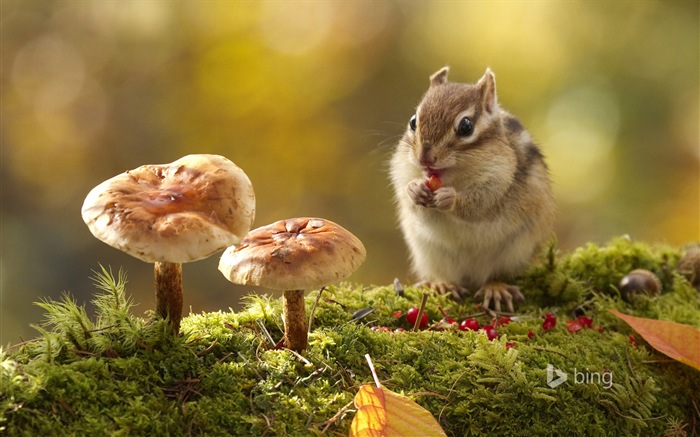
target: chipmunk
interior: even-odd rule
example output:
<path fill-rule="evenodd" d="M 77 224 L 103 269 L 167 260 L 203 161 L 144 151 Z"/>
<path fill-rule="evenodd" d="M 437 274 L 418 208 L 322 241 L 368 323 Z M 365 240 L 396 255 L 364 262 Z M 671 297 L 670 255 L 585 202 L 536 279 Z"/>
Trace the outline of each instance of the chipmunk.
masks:
<path fill-rule="evenodd" d="M 478 290 L 474 297 L 483 296 L 483 307 L 488 308 L 492 301 L 496 310 L 500 312 L 502 300 L 513 313 L 513 301 L 525 299 L 517 286 L 506 284 L 527 266 L 538 246 L 551 236 L 553 227 L 555 207 L 546 165 L 540 150 L 518 120 L 499 106 L 496 94 L 495 76 L 489 68 L 476 84 L 448 82 L 448 66 L 430 76 L 430 85 L 417 108 L 391 159 L 390 176 L 395 193 L 400 225 L 411 255 L 412 267 L 422 284 L 459 298 L 467 293 L 467 289 Z"/>

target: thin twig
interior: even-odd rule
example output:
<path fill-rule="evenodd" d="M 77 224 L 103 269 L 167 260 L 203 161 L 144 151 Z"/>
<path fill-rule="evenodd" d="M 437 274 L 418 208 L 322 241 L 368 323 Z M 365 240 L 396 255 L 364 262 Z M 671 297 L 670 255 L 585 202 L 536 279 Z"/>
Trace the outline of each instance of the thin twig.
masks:
<path fill-rule="evenodd" d="M 261 437 L 264 437 L 269 433 L 272 428 L 272 424 L 270 420 L 266 415 L 261 413 L 260 415 L 264 418 L 267 424 L 267 428 L 265 430 L 261 435 Z"/>
<path fill-rule="evenodd" d="M 289 349 L 290 352 L 299 358 L 303 362 L 307 365 L 311 366 L 313 365 L 310 361 L 305 358 L 300 354 L 297 352 L 293 350 Z"/>
<path fill-rule="evenodd" d="M 487 314 L 491 317 L 493 318 L 497 318 L 498 315 L 497 312 L 487 307 L 483 307 L 482 305 L 482 307 Z"/>
<path fill-rule="evenodd" d="M 428 297 L 428 293 L 423 293 L 423 294 L 421 302 L 415 323 L 414 322 L 413 330 L 414 332 L 418 332 L 420 326 L 420 322 L 422 318 L 422 314 L 423 314 Z"/>
<path fill-rule="evenodd" d="M 193 338 L 187 341 L 187 344 L 190 344 L 201 339 L 202 338 L 206 336 L 206 334 L 204 333 L 200 333 L 200 334 Z"/>
<path fill-rule="evenodd" d="M 454 390 L 455 387 L 457 383 L 467 372 L 465 371 L 466 372 L 462 372 L 455 380 L 448 391 L 451 394 Z"/>
<path fill-rule="evenodd" d="M 504 316 L 513 317 L 517 317 L 518 315 L 519 314 L 514 312 L 500 311 L 493 311 L 499 316 Z"/>
<path fill-rule="evenodd" d="M 696 404 L 695 399 L 691 398 L 691 401 L 693 405 L 695 412 L 696 416 L 693 416 L 693 435 L 695 436 L 697 435 L 696 430 L 697 432 L 696 423 L 697 425 L 696 417 L 700 419 L 700 409 L 698 409 L 698 405 Z"/>
<path fill-rule="evenodd" d="M 57 402 L 58 402 L 60 406 L 74 418 L 78 417 L 74 411 L 70 408 L 66 402 L 61 399 L 57 397 L 53 399 Z"/>
<path fill-rule="evenodd" d="M 241 359 L 247 364 L 248 368 L 252 369 L 256 374 L 260 380 L 261 380 L 265 379 L 263 377 L 258 371 L 255 366 L 253 366 L 251 362 L 239 351 L 238 354 Z"/>
<path fill-rule="evenodd" d="M 351 401 L 340 409 L 334 416 L 327 421 L 321 423 L 321 424 L 325 424 L 325 427 L 320 431 L 325 434 L 329 427 L 339 419 L 342 415 L 346 411 L 351 407 L 354 405 L 354 401 Z"/>
<path fill-rule="evenodd" d="M 633 377 L 637 377 L 636 376 L 632 367 L 629 351 L 629 348 L 625 348 L 626 358 L 627 364 L 630 371 Z"/>
<path fill-rule="evenodd" d="M 147 350 L 152 351 L 155 349 L 151 346 L 139 340 L 139 341 L 136 342 L 136 345 Z"/>
<path fill-rule="evenodd" d="M 217 338 L 205 349 L 202 351 L 197 353 L 197 356 L 203 356 L 209 353 L 214 347 L 218 342 L 218 338 Z"/>
<path fill-rule="evenodd" d="M 484 315 L 487 313 L 484 311 L 481 312 L 465 315 L 464 318 L 476 318 Z"/>
<path fill-rule="evenodd" d="M 319 291 L 317 295 L 316 299 L 310 313 L 307 330 L 307 335 L 311 334 L 315 311 L 318 305 L 321 296 L 323 291 L 327 289 L 324 285 Z"/>
<path fill-rule="evenodd" d="M 267 340 L 273 348 L 277 345 L 269 332 L 266 328 L 262 320 L 262 319 L 257 318 L 255 321 L 261 330 Z"/>
<path fill-rule="evenodd" d="M 223 362 L 232 355 L 233 355 L 233 352 L 230 352 L 225 355 L 216 362 L 221 363 Z"/>
<path fill-rule="evenodd" d="M 365 357 L 367 361 L 373 377 L 377 388 L 381 388 L 381 384 L 375 370 L 370 354 L 365 354 Z"/>
<path fill-rule="evenodd" d="M 8 351 L 17 348 L 24 346 L 28 344 L 40 341 L 44 339 L 44 337 L 39 337 L 37 338 L 36 338 L 20 342 L 20 343 L 9 346 L 6 350 Z"/>

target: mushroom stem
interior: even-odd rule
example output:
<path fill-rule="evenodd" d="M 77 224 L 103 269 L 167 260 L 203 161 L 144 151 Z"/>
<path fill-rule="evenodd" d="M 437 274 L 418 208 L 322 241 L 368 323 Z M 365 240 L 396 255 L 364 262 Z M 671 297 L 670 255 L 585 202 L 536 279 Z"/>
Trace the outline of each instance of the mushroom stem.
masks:
<path fill-rule="evenodd" d="M 299 352 L 307 348 L 307 332 L 303 290 L 285 290 L 283 293 L 283 305 L 285 332 L 285 341 L 287 348 Z"/>
<path fill-rule="evenodd" d="M 179 333 L 180 323 L 182 316 L 183 295 L 182 292 L 182 263 L 155 262 L 154 268 L 156 303 L 156 310 L 158 314 L 164 318 L 169 318 L 171 326 L 171 331 L 174 335 Z"/>

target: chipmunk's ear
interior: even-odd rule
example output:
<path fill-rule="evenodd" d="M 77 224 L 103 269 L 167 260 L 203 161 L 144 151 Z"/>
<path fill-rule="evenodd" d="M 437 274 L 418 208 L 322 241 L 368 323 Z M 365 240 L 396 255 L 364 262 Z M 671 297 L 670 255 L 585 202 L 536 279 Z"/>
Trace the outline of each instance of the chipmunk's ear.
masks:
<path fill-rule="evenodd" d="M 477 84 L 481 94 L 481 100 L 483 109 L 489 113 L 493 113 L 498 105 L 497 102 L 495 75 L 489 67 Z"/>
<path fill-rule="evenodd" d="M 449 70 L 449 66 L 445 66 L 432 75 L 430 77 L 430 85 L 431 87 L 447 83 L 447 79 Z"/>

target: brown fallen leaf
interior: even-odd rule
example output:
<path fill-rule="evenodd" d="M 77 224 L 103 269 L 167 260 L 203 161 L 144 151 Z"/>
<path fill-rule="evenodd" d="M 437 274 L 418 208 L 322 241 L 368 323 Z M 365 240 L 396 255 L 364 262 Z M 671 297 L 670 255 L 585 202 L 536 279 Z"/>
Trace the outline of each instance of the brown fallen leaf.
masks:
<path fill-rule="evenodd" d="M 700 371 L 700 330 L 692 326 L 669 321 L 641 318 L 627 315 L 614 310 L 609 310 L 612 314 L 623 320 L 628 324 L 654 348 L 667 356 L 692 367 Z"/>

